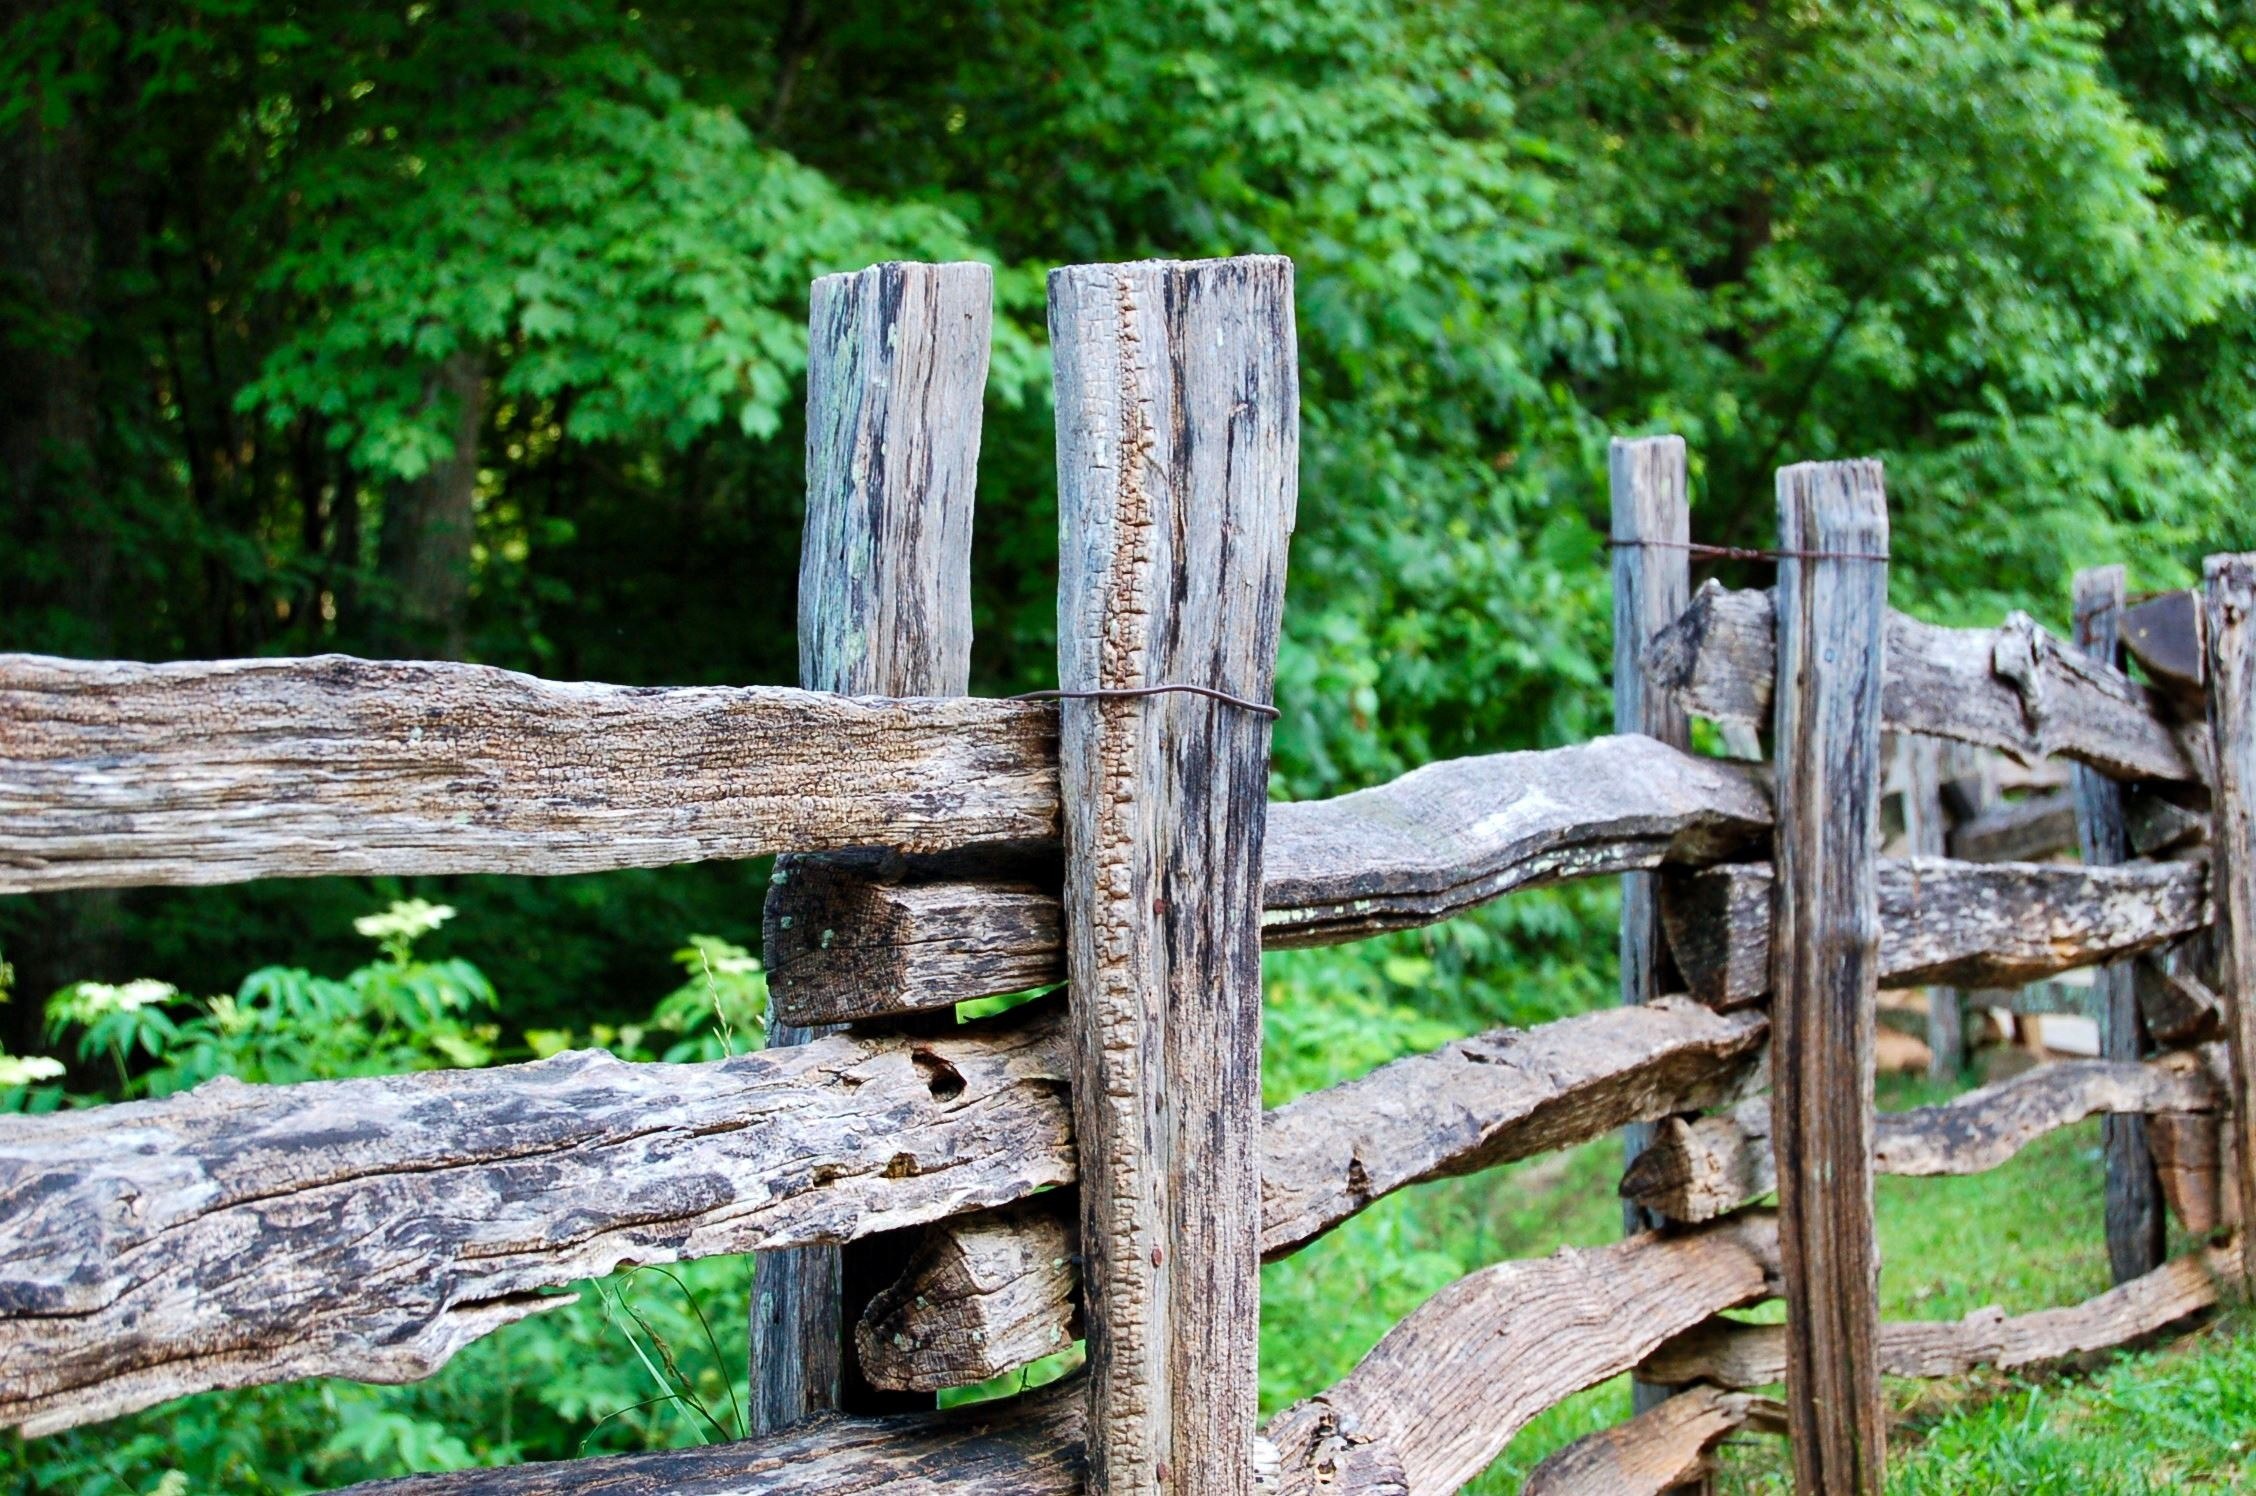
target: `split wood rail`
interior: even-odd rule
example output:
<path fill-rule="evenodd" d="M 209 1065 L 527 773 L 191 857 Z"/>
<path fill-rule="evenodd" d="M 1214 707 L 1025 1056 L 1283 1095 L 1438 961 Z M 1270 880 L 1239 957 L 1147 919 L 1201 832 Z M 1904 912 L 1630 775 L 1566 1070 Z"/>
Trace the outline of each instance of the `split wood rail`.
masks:
<path fill-rule="evenodd" d="M 712 1064 L 631 1064 L 594 1052 L 490 1069 L 271 1087 L 217 1081 L 168 1099 L 0 1121 L 0 1423 L 37 1436 L 201 1391 L 323 1375 L 404 1382 L 620 1265 L 755 1251 L 756 1437 L 719 1447 L 384 1482 L 392 1496 L 570 1492 L 1445 1493 L 1475 1476 L 1545 1406 L 1624 1372 L 1639 1376 L 1641 1413 L 1543 1464 L 1531 1491 L 1659 1491 L 1697 1482 L 1709 1447 L 1736 1427 L 1788 1431 L 1803 1491 L 1876 1491 L 1884 1451 L 1880 1378 L 2023 1364 L 2121 1343 L 2201 1311 L 2248 1270 L 2233 1232 L 2256 1200 L 2248 1104 L 2256 925 L 2250 796 L 2256 794 L 2256 559 L 2214 558 L 2198 608 L 2129 628 L 2116 572 L 2081 583 L 2074 646 L 2016 616 L 1995 630 L 1938 629 L 1886 610 L 1883 475 L 1873 462 L 1785 469 L 1776 591 L 1689 590 L 1683 445 L 1666 437 L 1616 445 L 1617 735 L 1574 747 L 1453 760 L 1321 803 L 1266 803 L 1270 695 L 1297 481 L 1298 380 L 1286 260 L 1075 266 L 1051 277 L 1061 528 L 1059 701 L 968 699 L 969 540 L 990 312 L 984 267 L 883 265 L 814 288 L 799 690 L 566 685 L 473 665 L 318 659 L 151 665 L 0 656 L 0 893 L 345 873 L 562 872 L 777 854 L 765 925 L 774 1012 L 769 1050 Z M 1519 888 L 1624 873 L 1623 1007 L 1464 1039 L 1271 1110 L 1259 1109 L 1260 952 L 1433 924 Z M 1343 1381 L 1257 1424 L 1258 1271 L 1399 1188 L 1589 1141 L 1636 1126 L 1624 1241 L 1476 1271 L 1405 1318 Z M 2115 1288 L 2080 1306 L 1941 1324 L 1879 1323 L 1870 1178 L 1992 1168 L 2040 1134 L 2106 1114 Z M 1995 987 L 2103 965 L 2109 1047 L 1913 1113 L 1875 1115 L 1872 1049 L 1879 986 Z M 1881 731 L 2073 762 L 2082 864 L 1880 854 Z M 1086 1370 L 1028 1396 L 937 1412 L 931 1399 L 1086 1338 Z M 1769 767 L 1689 752 L 1693 716 L 1774 744 Z M 960 1026 L 956 1003 L 1064 982 L 1066 991 Z M 2174 1208 L 2198 1246 L 2164 1263 L 2155 1200 Z M 1782 1293 L 1786 1323 L 1759 1327 L 1722 1313 Z"/>

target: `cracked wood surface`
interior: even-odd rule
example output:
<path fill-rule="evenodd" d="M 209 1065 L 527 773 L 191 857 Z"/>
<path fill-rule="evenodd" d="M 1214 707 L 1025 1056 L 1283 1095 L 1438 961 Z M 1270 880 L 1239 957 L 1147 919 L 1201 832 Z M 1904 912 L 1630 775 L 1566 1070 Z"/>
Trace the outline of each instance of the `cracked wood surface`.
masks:
<path fill-rule="evenodd" d="M 2180 1052 L 2147 1062 L 2076 1060 L 2053 1062 L 1934 1106 L 1877 1116 L 1873 1163 L 1879 1173 L 1903 1176 L 1970 1174 L 1998 1167 L 2041 1136 L 2095 1115 L 2209 1112 L 2222 1105 L 2221 1056 Z M 1777 1184 L 1769 1097 L 1754 1097 L 1717 1116 L 1663 1123 L 1652 1146 L 1625 1175 L 1620 1188 L 1623 1196 L 1678 1222 L 1714 1219 L 1770 1192 Z"/>
<path fill-rule="evenodd" d="M 1487 1267 L 1443 1289 L 1394 1327 L 1343 1381 L 1273 1418 L 1267 1431 L 1278 1451 L 1280 1496 L 1362 1491 L 1444 1496 L 1482 1472 L 1529 1420 L 1565 1397 L 1633 1368 L 1664 1341 L 1723 1309 L 1760 1300 L 1775 1289 L 1775 1223 L 1755 1214 L 1668 1237 L 1645 1232 L 1619 1244 Z"/>
<path fill-rule="evenodd" d="M 1059 777 L 1064 799 L 1064 923 L 1071 1004 L 1090 1398 L 1088 1481 L 1095 1496 L 1250 1496 L 1249 1462 L 1258 1415 L 1261 935 L 1270 721 L 1262 715 L 1186 694 L 1061 703 Z M 1263 704 L 1271 698 L 1298 479 L 1298 370 L 1290 260 L 1259 256 L 1222 260 L 1066 267 L 1049 276 L 1060 512 L 1059 683 L 1068 692 L 1192 684 Z"/>
<path fill-rule="evenodd" d="M 971 641 L 970 555 L 975 486 L 991 334 L 992 272 L 986 264 L 887 264 L 816 280 L 810 294 L 805 516 L 796 603 L 800 685 L 855 696 L 960 697 L 968 691 Z M 906 1245 L 881 1237 L 842 1247 L 824 1244 L 763 1255 L 758 1259 L 750 1325 L 751 1429 L 769 1433 L 831 1407 L 860 1412 L 901 1411 L 861 1378 L 847 1346 L 858 1297 L 899 1273 Z M 763 956 L 775 948 L 778 928 L 791 926 L 786 890 L 797 858 L 778 858 L 763 919 Z M 804 1044 L 817 1030 L 770 1008 L 769 1045 Z"/>
<path fill-rule="evenodd" d="M 1708 1452 L 1726 1436 L 1752 1421 L 1782 1422 L 1783 1409 L 1769 1400 L 1702 1384 L 1670 1396 L 1629 1421 L 1587 1436 L 1549 1456 L 1531 1472 L 1521 1488 L 1521 1496 L 1656 1496 L 1713 1473 Z"/>
<path fill-rule="evenodd" d="M 847 1239 L 1006 1202 L 1074 1177 L 1061 1022 L 1051 1017 L 1020 1028 L 926 1038 L 839 1036 L 705 1065 L 628 1064 L 591 1051 L 515 1067 L 268 1087 L 216 1080 L 178 1097 L 0 1122 L 0 1422 L 38 1433 L 114 1415 L 186 1392 L 322 1375 L 400 1382 L 428 1375 L 472 1338 L 565 1300 L 540 1291 L 636 1264 Z"/>
<path fill-rule="evenodd" d="M 1571 747 L 1449 760 L 1415 770 L 1389 783 L 1330 799 L 1268 805 L 1263 882 L 1265 947 L 1331 944 L 1442 921 L 1516 889 L 1726 855 L 1759 840 L 1772 821 L 1768 794 L 1760 768 L 1695 756 L 1642 736 L 1622 735 Z M 1065 975 L 1055 870 L 1023 856 L 1016 867 L 981 879 L 922 869 L 915 860 L 879 864 L 851 858 L 815 872 L 774 907 L 792 918 L 771 963 L 771 991 L 779 1013 L 793 1022 L 838 1021 L 933 1007 L 1062 980 Z"/>
<path fill-rule="evenodd" d="M 2232 1085 L 2231 1136 L 2223 1150 L 2232 1169 L 2227 1191 L 2241 1223 L 2256 1223 L 2256 553 L 2207 557 L 2204 569 L 2204 626 L 2207 646 L 2208 714 L 2217 747 L 2214 786 L 2214 843 L 2217 859 L 2216 890 L 2221 938 L 2219 991 Z M 2256 1252 L 2249 1252 L 2241 1264 L 2243 1292 L 2256 1292 Z"/>
<path fill-rule="evenodd" d="M 1767 1025 L 1758 1014 L 1719 1015 L 1678 995 L 1638 1009 L 1594 1012 L 1523 1031 L 1499 1030 L 1404 1059 L 1267 1112 L 1263 1125 L 1262 1250 L 1269 1259 L 1288 1255 L 1391 1191 L 1426 1179 L 1462 1174 L 1590 1141 L 1619 1126 L 1723 1101 L 1756 1079 Z M 1004 1233 L 980 1215 L 927 1227 L 921 1267 L 886 1293 L 883 1326 L 866 1323 L 893 1383 L 924 1388 L 964 1385 L 1029 1364 L 1073 1337 L 1077 1236 L 1066 1247 L 1038 1220 Z"/>
<path fill-rule="evenodd" d="M 2112 866 L 1960 862 L 1936 858 L 1883 859 L 1878 866 L 1879 981 L 1894 988 L 1943 983 L 1966 988 L 2009 987 L 2154 949 L 2211 922 L 2207 867 L 2198 861 Z M 1754 1001 L 1769 992 L 1775 875 L 1768 864 L 1732 864 L 1670 873 L 1663 880 L 1663 913 L 1677 965 L 1692 995 L 1726 1008 Z"/>
<path fill-rule="evenodd" d="M 1960 1375 L 1984 1365 L 2010 1370 L 2134 1344 L 2218 1303 L 2218 1279 L 2236 1274 L 2238 1251 L 2228 1245 L 2187 1254 L 2078 1304 L 2011 1316 L 1992 1306 L 1953 1322 L 1883 1322 L 1878 1339 L 1879 1364 L 1886 1375 L 1910 1378 L 1936 1378 Z M 1717 1318 L 1665 1343 L 1644 1365 L 1647 1373 L 1737 1389 L 1775 1385 L 1786 1373 L 1784 1327 Z"/>
<path fill-rule="evenodd" d="M 2025 761 L 2059 755 L 2121 778 L 2198 781 L 2208 757 L 2208 734 L 2198 722 L 2180 723 L 2162 697 L 2121 672 L 2060 642 L 2019 612 L 1995 629 L 1947 629 L 1890 611 L 1887 616 L 1881 726 L 1997 748 Z M 1695 594 L 1685 615 L 1652 642 L 1645 667 L 1696 716 L 1761 724 L 1771 715 L 1776 657 L 1774 600 L 1768 590 L 1732 591 L 1710 580 Z"/>
<path fill-rule="evenodd" d="M 447 873 L 560 874 L 873 844 L 934 850 L 994 839 L 1055 837 L 1058 830 L 1054 711 L 1039 703 L 841 698 L 782 688 L 638 688 L 551 682 L 491 667 L 450 663 L 370 662 L 344 657 L 150 665 L 0 654 L 0 894 L 75 887 L 223 883 L 263 877 Z"/>

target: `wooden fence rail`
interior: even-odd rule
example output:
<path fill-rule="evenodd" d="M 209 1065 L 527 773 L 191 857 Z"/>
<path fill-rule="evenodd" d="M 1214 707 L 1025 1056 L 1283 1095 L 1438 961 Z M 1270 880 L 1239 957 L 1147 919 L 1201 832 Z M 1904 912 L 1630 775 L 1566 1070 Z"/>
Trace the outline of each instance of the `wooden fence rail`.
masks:
<path fill-rule="evenodd" d="M 0 655 L 0 892 L 343 873 L 565 872 L 781 853 L 765 915 L 776 1047 L 708 1065 L 627 1064 L 594 1052 L 487 1070 L 267 1087 L 218 1081 L 168 1099 L 0 1121 L 0 1425 L 49 1433 L 194 1392 L 326 1374 L 402 1382 L 620 1265 L 755 1252 L 755 1438 L 722 1447 L 378 1483 L 391 1496 L 850 1492 L 1441 1495 L 1475 1477 L 1545 1407 L 1615 1376 L 1639 1380 L 1638 1415 L 1544 1461 L 1532 1493 L 1696 1491 L 1715 1442 L 1741 1429 L 1789 1433 L 1802 1493 L 1877 1492 L 1887 1439 L 1879 1379 L 2015 1366 L 2130 1343 L 2205 1310 L 2250 1269 L 2237 1235 L 2256 1215 L 2256 854 L 2256 558 L 2211 557 L 2203 592 L 2130 605 L 2117 568 L 2078 578 L 2075 647 L 2016 614 L 1998 629 L 1941 629 L 1884 608 L 1887 523 L 1877 463 L 1810 464 L 1782 471 L 1776 591 L 1689 590 L 1686 454 L 1670 437 L 1615 446 L 1616 736 L 1566 748 L 1451 760 L 1327 801 L 1266 804 L 1270 696 L 1297 482 L 1298 397 L 1288 261 L 1079 266 L 1052 277 L 1061 513 L 1060 702 L 968 700 L 969 543 L 991 291 L 984 266 L 885 266 L 819 283 L 813 304 L 801 690 L 569 686 L 475 666 L 324 659 L 137 666 Z M 1436 924 L 1521 888 L 1624 873 L 1623 1007 L 1463 1039 L 1261 1112 L 1259 952 Z M 1469 1273 L 1400 1322 L 1342 1381 L 1255 1427 L 1258 1271 L 1394 1192 L 1628 1129 L 1624 1241 Z M 1999 1168 L 2037 1136 L 2106 1117 L 2113 1288 L 2077 1306 L 1929 1325 L 1880 1322 L 1870 1179 Z M 1872 1085 L 1881 987 L 2018 985 L 2096 966 L 2107 1057 L 2049 1064 L 1930 1108 L 1878 1114 Z M 1080 1337 L 1088 1369 L 1036 1394 L 936 1413 L 931 1394 L 1020 1368 Z M 2024 801 L 1974 804 L 1933 738 L 2079 767 L 2023 773 Z M 1882 727 L 1903 739 L 1907 858 L 1881 857 Z M 1692 754 L 1691 713 L 1773 740 L 1770 767 Z M 1066 991 L 962 1027 L 955 1003 L 1064 982 Z M 1718 1315 L 1783 1296 L 1782 1326 Z M 2165 1209 L 2198 1245 L 2163 1261 Z"/>

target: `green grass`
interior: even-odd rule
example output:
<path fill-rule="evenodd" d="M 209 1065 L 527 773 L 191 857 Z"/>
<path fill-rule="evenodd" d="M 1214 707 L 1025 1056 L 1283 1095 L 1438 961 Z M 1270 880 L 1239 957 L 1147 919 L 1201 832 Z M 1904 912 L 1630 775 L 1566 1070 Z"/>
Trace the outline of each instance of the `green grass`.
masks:
<path fill-rule="evenodd" d="M 1888 1490 L 1898 1496 L 2001 1492 L 2137 1496 L 2160 1491 L 2256 1491 L 2256 1317 L 2243 1311 L 2148 1350 L 2070 1369 L 2010 1376 L 1990 1372 L 1939 1383 L 1891 1382 L 1895 1416 Z M 1605 1242 L 1618 1236 L 1618 1143 L 1609 1138 L 1562 1155 L 1401 1192 L 1264 1274 L 1263 1395 L 1266 1412 L 1337 1380 L 1395 1322 L 1447 1282 L 1491 1262 Z M 2097 1121 L 2045 1137 L 2003 1168 L 1965 1178 L 1879 1180 L 1876 1199 L 1883 1256 L 1883 1314 L 1889 1318 L 1950 1319 L 1991 1303 L 2015 1313 L 2076 1302 L 2108 1287 Z M 1573 1397 L 1532 1423 L 1469 1492 L 1510 1493 L 1545 1454 L 1629 1415 L 1626 1378 Z M 1791 1488 L 1783 1441 L 1750 1434 L 1726 1446 L 1720 1490 L 1730 1496 L 1766 1496 Z M 1884 1083 L 1881 1103 L 1894 1110 L 1939 1098 L 1923 1085 Z M 1780 1307 L 1768 1304 L 1745 1317 L 1776 1318 Z"/>

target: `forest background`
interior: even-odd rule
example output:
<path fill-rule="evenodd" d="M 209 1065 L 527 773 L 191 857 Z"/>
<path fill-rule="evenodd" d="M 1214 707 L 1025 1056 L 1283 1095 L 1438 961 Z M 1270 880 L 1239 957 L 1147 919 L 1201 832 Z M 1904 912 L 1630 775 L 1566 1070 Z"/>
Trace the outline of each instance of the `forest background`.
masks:
<path fill-rule="evenodd" d="M 330 652 L 445 656 L 621 684 L 792 682 L 808 281 L 886 258 L 981 258 L 997 266 L 998 325 L 978 490 L 975 692 L 1053 684 L 1056 519 L 1042 275 L 1065 262 L 1273 251 L 1296 260 L 1305 421 L 1302 494 L 1278 691 L 1277 794 L 1337 794 L 1436 757 L 1575 741 L 1607 728 L 1606 438 L 1663 429 L 1689 440 L 1699 539 L 1766 544 L 1778 464 L 1858 454 L 1886 459 L 1898 602 L 1939 621 L 1993 621 L 2014 606 L 2063 624 L 2074 566 L 2127 559 L 2135 589 L 2185 583 L 2204 552 L 2256 544 L 2256 16 L 2239 0 L 1846 4 L 1308 0 L 680 3 L 9 0 L 0 95 L 0 649 L 146 659 Z M 266 1079 L 503 1060 L 588 1041 L 655 1057 L 758 1042 L 760 863 L 547 879 L 342 880 L 0 900 L 0 1042 L 69 1069 L 5 1095 L 19 1107 L 162 1090 L 223 1068 Z M 329 1385 L 218 1397 L 0 1456 L 39 1490 L 294 1490 L 389 1472 L 712 1437 L 742 1376 L 742 1263 L 704 1268 L 519 1326 L 423 1389 Z M 1269 961 L 1271 1099 L 1457 1033 L 1612 1000 L 1613 890 L 1586 886 L 1516 899 L 1423 935 Z M 1344 1353 L 1281 1328 L 1264 1377 L 1274 1398 Z M 1366 1273 L 1400 1273 L 1420 1223 L 1413 1211 L 1358 1246 Z M 410 898 L 455 910 L 368 927 L 353 921 Z"/>

